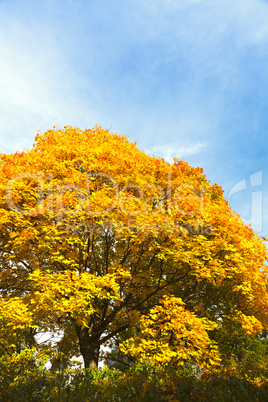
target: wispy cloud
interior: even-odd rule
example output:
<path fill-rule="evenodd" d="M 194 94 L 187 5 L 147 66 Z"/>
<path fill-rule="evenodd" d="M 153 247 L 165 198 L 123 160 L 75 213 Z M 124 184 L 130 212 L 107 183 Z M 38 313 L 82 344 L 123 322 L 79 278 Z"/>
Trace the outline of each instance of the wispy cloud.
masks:
<path fill-rule="evenodd" d="M 182 159 L 190 155 L 198 154 L 203 148 L 207 147 L 207 145 L 208 144 L 199 142 L 200 143 L 194 143 L 190 144 L 190 143 L 181 144 L 175 143 L 171 143 L 155 146 L 153 148 L 146 150 L 146 152 L 152 155 L 160 156 L 170 163 L 173 163 L 174 159 L 175 158 Z"/>
<path fill-rule="evenodd" d="M 32 145 L 36 130 L 44 131 L 55 126 L 76 125 L 88 123 L 95 124 L 94 114 L 94 106 L 89 102 L 83 103 L 81 95 L 83 87 L 83 81 L 73 68 L 70 62 L 68 52 L 64 51 L 56 39 L 58 30 L 54 25 L 54 17 L 52 24 L 46 23 L 39 15 L 39 24 L 34 20 L 34 16 L 29 16 L 30 12 L 23 9 L 21 15 L 12 16 L 7 9 L 6 14 L 2 13 L 0 17 L 0 84 L 1 88 L 0 103 L 0 142 L 1 152 L 12 152 Z M 28 17 L 32 17 L 28 23 Z M 0 6 L 4 6 L 3 2 Z"/>

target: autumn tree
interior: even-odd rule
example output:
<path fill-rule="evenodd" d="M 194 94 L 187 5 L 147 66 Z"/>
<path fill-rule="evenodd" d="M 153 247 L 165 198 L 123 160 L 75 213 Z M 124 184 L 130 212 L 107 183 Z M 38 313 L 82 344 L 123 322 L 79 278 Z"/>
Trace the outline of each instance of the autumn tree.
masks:
<path fill-rule="evenodd" d="M 215 335 L 237 323 L 245 333 L 258 334 L 267 327 L 267 253 L 263 242 L 231 209 L 224 197 L 221 187 L 210 184 L 200 168 L 192 168 L 185 162 L 175 159 L 173 164 L 167 163 L 164 159 L 150 156 L 141 151 L 123 135 L 112 134 L 99 127 L 83 131 L 77 128 L 66 127 L 62 130 L 55 128 L 37 136 L 32 149 L 1 156 L 0 169 L 0 257 L 1 265 L 0 282 L 1 296 L 0 313 L 4 317 L 0 334 L 4 336 L 7 325 L 23 329 L 24 338 L 39 331 L 64 334 L 61 341 L 61 349 L 66 343 L 69 354 L 78 344 L 86 367 L 98 367 L 100 346 L 116 339 L 122 351 L 144 359 L 156 358 L 164 364 L 172 362 L 183 365 L 187 360 L 200 367 L 219 364 L 221 359 Z M 7 339 L 1 343 L 8 350 Z M 14 310 L 19 311 L 18 316 L 14 317 Z"/>

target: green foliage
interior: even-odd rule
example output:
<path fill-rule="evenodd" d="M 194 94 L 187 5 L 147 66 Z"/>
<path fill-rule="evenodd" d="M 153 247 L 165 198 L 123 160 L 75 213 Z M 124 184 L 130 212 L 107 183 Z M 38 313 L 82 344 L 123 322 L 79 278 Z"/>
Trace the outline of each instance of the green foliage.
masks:
<path fill-rule="evenodd" d="M 123 372 L 115 368 L 110 369 L 106 366 L 99 370 L 85 369 L 69 367 L 63 370 L 50 370 L 44 367 L 45 357 L 36 357 L 36 351 L 28 349 L 19 354 L 14 354 L 9 358 L 3 355 L 0 360 L 0 400 L 13 402 L 36 401 L 75 402 L 90 401 L 94 402 L 101 401 L 134 401 L 172 401 L 189 402 L 193 401 L 216 402 L 241 401 L 246 402 L 257 401 L 264 402 L 268 400 L 268 379 L 264 380 L 260 384 L 255 384 L 240 373 L 229 373 L 225 371 L 218 371 L 197 375 L 193 366 L 186 365 L 177 369 L 171 365 L 164 368 L 145 361 L 138 362 Z"/>

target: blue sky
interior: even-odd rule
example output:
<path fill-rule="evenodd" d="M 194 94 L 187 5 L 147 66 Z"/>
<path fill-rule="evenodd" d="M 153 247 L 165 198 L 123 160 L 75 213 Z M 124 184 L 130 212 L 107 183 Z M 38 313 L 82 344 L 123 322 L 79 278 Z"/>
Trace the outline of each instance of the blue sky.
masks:
<path fill-rule="evenodd" d="M 0 152 L 9 153 L 31 147 L 37 130 L 45 131 L 55 125 L 61 127 L 68 125 L 89 129 L 96 124 L 129 137 L 131 141 L 137 141 L 138 147 L 148 153 L 162 156 L 170 162 L 174 156 L 186 160 L 190 165 L 202 167 L 209 180 L 222 186 L 231 205 L 259 235 L 268 236 L 268 169 L 267 165 L 268 93 L 268 1 L 262 0 L 84 0 L 34 0 L 0 0 Z"/>

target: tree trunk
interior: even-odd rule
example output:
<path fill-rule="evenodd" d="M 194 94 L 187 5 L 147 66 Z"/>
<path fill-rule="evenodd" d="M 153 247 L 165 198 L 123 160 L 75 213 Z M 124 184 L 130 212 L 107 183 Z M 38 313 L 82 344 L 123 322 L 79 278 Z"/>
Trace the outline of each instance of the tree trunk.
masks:
<path fill-rule="evenodd" d="M 99 351 L 100 347 L 95 345 L 91 343 L 91 340 L 88 332 L 89 328 L 81 326 L 76 325 L 76 330 L 78 337 L 79 341 L 80 351 L 83 357 L 84 363 L 85 368 L 89 368 L 97 370 L 98 369 Z"/>

